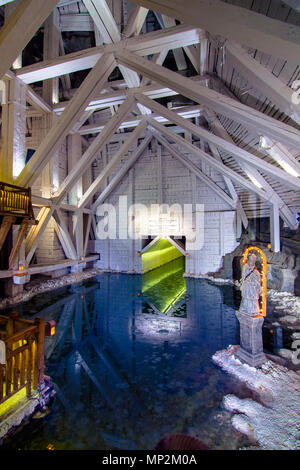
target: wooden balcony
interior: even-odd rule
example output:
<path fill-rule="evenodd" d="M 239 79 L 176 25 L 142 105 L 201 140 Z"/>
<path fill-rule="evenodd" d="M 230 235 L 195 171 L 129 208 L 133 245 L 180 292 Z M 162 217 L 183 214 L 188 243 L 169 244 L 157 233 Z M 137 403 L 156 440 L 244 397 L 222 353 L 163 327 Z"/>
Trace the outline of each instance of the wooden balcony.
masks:
<path fill-rule="evenodd" d="M 37 390 L 43 383 L 44 379 L 44 349 L 45 327 L 43 319 L 37 319 L 33 321 L 21 319 L 17 313 L 13 313 L 8 317 L 4 316 L 0 316 L 0 339 L 5 343 L 6 355 L 6 364 L 0 364 L 0 405 L 22 389 L 25 388 L 27 397 L 31 397 L 33 390 Z"/>
<path fill-rule="evenodd" d="M 31 188 L 24 188 L 20 187 L 10 184 L 0 182 L 0 215 L 10 215 L 16 217 L 20 217 L 28 219 L 34 219 L 34 215 L 32 206 L 31 195 Z"/>

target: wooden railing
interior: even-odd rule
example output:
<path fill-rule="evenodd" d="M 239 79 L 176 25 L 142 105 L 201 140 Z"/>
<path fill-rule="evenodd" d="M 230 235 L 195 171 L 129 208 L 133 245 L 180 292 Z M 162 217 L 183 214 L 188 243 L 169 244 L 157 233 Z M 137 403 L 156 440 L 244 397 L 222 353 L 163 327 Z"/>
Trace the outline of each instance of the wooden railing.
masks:
<path fill-rule="evenodd" d="M 21 319 L 17 313 L 13 313 L 8 317 L 0 316 L 0 339 L 5 342 L 6 350 L 6 364 L 0 364 L 0 404 L 22 389 L 26 387 L 26 393 L 29 398 L 32 394 L 32 390 L 37 390 L 38 386 L 42 384 L 44 379 L 44 347 L 45 327 L 43 319 L 37 319 L 33 321 Z"/>
<path fill-rule="evenodd" d="M 32 206 L 31 195 L 31 188 L 24 188 L 9 184 L 0 182 L 0 214 L 4 215 L 8 214 L 25 217 L 33 219 L 34 217 Z"/>

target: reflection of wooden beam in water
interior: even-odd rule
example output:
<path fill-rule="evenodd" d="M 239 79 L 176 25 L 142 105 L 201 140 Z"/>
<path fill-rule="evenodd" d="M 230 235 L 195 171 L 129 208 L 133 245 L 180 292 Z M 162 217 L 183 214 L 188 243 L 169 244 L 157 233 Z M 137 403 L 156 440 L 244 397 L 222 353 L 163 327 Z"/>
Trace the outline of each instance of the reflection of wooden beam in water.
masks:
<path fill-rule="evenodd" d="M 186 302 L 186 301 L 185 297 L 178 302 L 172 309 L 165 313 L 162 312 L 155 307 L 153 303 L 151 303 L 143 294 L 142 298 L 145 302 L 146 303 L 156 312 L 156 314 L 160 316 L 160 318 L 170 317 L 180 306 Z M 177 320 L 182 320 L 182 317 L 177 317 L 173 316 L 174 320 L 179 319 Z"/>
<path fill-rule="evenodd" d="M 88 331 L 91 331 L 92 329 L 92 327 L 89 316 L 89 312 L 87 308 L 86 301 L 85 297 L 82 301 L 83 311 L 85 319 L 86 324 Z"/>
<path fill-rule="evenodd" d="M 164 312 L 163 313 L 163 314 L 168 316 L 172 316 L 175 311 L 186 302 L 186 289 L 183 289 L 174 301 L 176 302 L 174 306 L 166 311 Z M 180 298 L 182 300 L 177 300 Z M 171 307 L 171 305 L 169 306 Z M 185 297 L 182 297 L 183 296 Z"/>
<path fill-rule="evenodd" d="M 82 329 L 84 326 L 82 319 L 83 315 L 83 307 L 82 298 L 81 300 L 79 296 L 78 297 L 75 307 L 75 314 L 73 318 L 72 327 L 72 340 L 73 346 L 74 346 L 81 343 L 82 339 Z"/>
<path fill-rule="evenodd" d="M 72 422 L 72 432 L 77 435 L 80 439 L 80 440 L 86 444 L 90 447 L 91 443 L 84 440 L 81 427 L 80 422 L 78 419 L 78 417 L 74 412 L 74 405 L 67 399 L 57 383 L 54 383 L 54 390 L 55 388 L 56 395 L 66 410 Z"/>
<path fill-rule="evenodd" d="M 162 312 L 158 309 L 157 308 L 154 304 L 149 301 L 145 295 L 142 295 L 142 300 L 150 306 L 150 308 L 154 310 L 158 315 L 162 315 Z"/>
<path fill-rule="evenodd" d="M 78 357 L 77 358 L 77 363 L 80 364 L 85 371 L 86 373 L 95 385 L 96 386 L 98 390 L 104 398 L 108 405 L 112 408 L 113 408 L 113 404 L 109 396 L 109 392 L 105 388 L 100 382 L 96 375 L 88 365 L 86 361 L 85 361 L 81 355 L 82 351 L 81 349 L 81 353 L 77 350 Z"/>
<path fill-rule="evenodd" d="M 74 298 L 65 305 L 62 312 L 58 323 L 56 329 L 56 334 L 53 338 L 53 341 L 45 349 L 45 355 L 46 359 L 49 359 L 59 344 L 61 346 L 57 352 L 58 354 L 63 344 L 63 339 L 64 339 L 71 322 L 73 315 L 75 303 L 76 298 Z"/>
<path fill-rule="evenodd" d="M 127 387 L 129 387 L 129 384 L 125 375 L 118 371 L 119 366 L 114 362 L 116 361 L 112 359 L 107 352 L 104 351 L 100 343 L 100 340 L 94 336 L 91 336 L 89 339 L 90 344 L 92 345 L 100 359 L 102 360 L 104 364 L 112 375 L 119 381 L 126 384 Z"/>
<path fill-rule="evenodd" d="M 54 303 L 38 312 L 37 315 L 39 317 L 45 318 L 46 315 L 52 312 L 56 313 L 58 308 L 75 298 L 79 298 L 79 294 L 80 293 L 76 292 L 77 287 L 73 287 L 73 285 L 69 294 L 68 292 L 65 296 Z M 80 291 L 81 295 L 86 295 L 90 292 L 91 292 L 98 288 L 98 284 L 94 286 L 84 287 L 85 286 L 81 286 L 79 287 L 84 290 Z"/>
<path fill-rule="evenodd" d="M 50 313 L 57 313 L 57 311 L 60 307 L 65 305 L 66 303 L 72 301 L 75 297 L 76 299 L 77 295 L 72 293 L 72 294 L 69 295 L 57 301 L 51 305 L 43 309 L 39 312 L 37 314 L 38 318 L 39 317 L 45 318 Z"/>
<path fill-rule="evenodd" d="M 99 338 L 92 336 L 89 339 L 99 357 L 100 357 L 105 365 L 115 378 L 125 385 L 128 393 L 132 396 L 132 398 L 135 403 L 136 409 L 147 416 L 148 412 L 143 403 L 141 398 L 138 393 L 134 385 L 130 381 L 130 380 L 126 374 L 120 372 L 120 367 L 116 360 L 106 351 L 104 351 L 101 345 Z"/>

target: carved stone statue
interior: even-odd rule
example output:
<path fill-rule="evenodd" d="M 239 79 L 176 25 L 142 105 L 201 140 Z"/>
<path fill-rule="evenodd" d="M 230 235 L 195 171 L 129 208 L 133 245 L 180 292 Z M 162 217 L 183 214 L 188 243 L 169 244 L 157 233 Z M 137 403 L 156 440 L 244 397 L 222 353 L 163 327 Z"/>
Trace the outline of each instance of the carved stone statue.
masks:
<path fill-rule="evenodd" d="M 256 266 L 256 256 L 254 253 L 249 255 L 247 262 L 244 266 L 243 269 L 241 281 L 241 287 L 242 299 L 240 307 L 240 311 L 247 314 L 252 316 L 260 314 L 260 310 L 259 299 L 262 292 L 261 275 Z"/>
<path fill-rule="evenodd" d="M 264 321 L 264 317 L 261 311 L 260 304 L 260 297 L 263 293 L 262 282 L 262 276 L 256 267 L 256 255 L 252 252 L 247 258 L 246 264 L 244 264 L 241 281 L 241 287 L 242 299 L 240 309 L 235 313 L 240 324 L 240 347 L 236 353 L 236 357 L 243 362 L 255 367 L 261 366 L 266 360 L 263 350 L 262 327 Z M 246 251 L 244 255 L 248 255 Z"/>

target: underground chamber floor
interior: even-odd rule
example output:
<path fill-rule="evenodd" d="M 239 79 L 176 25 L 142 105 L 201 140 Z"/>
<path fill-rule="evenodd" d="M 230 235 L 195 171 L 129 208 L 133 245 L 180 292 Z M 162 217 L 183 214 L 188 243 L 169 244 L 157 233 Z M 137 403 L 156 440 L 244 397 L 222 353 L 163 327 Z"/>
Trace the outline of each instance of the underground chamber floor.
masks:
<path fill-rule="evenodd" d="M 167 434 L 180 432 L 196 436 L 213 449 L 235 449 L 251 444 L 231 427 L 230 414 L 222 408 L 222 397 L 230 392 L 242 398 L 251 395 L 242 386 L 212 363 L 211 357 L 216 351 L 238 343 L 238 323 L 235 317 L 234 290 L 229 286 L 217 286 L 204 280 L 183 278 L 184 262 L 176 260 L 144 276 L 117 274 L 103 274 L 85 282 L 40 295 L 18 306 L 19 315 L 32 319 L 37 316 L 57 321 L 56 336 L 46 338 L 45 351 L 46 372 L 55 384 L 56 394 L 46 413 L 37 415 L 13 437 L 5 440 L 2 449 L 43 450 L 50 445 L 57 449 L 79 450 L 86 449 L 153 449 L 159 440 Z"/>

